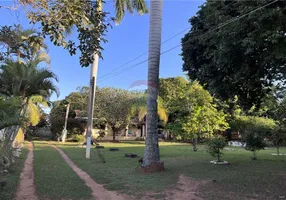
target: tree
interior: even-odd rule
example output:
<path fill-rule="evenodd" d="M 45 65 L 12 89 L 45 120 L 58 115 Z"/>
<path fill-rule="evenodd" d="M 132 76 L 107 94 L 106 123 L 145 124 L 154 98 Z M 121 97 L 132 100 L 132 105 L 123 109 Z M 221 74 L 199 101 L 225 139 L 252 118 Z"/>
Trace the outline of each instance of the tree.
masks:
<path fill-rule="evenodd" d="M 34 29 L 24 29 L 19 25 L 14 25 L 14 27 L 10 26 L 1 26 L 0 31 L 0 44 L 3 49 L 1 60 L 11 59 L 16 56 L 18 62 L 24 61 L 25 63 L 30 62 L 35 62 L 34 65 L 37 66 L 39 62 L 44 62 L 50 65 L 50 59 L 47 53 L 48 49 L 44 42 L 44 38 L 40 36 Z"/>
<path fill-rule="evenodd" d="M 246 144 L 245 149 L 253 152 L 252 160 L 256 160 L 257 158 L 257 151 L 258 151 L 265 148 L 266 147 L 266 143 L 264 141 L 264 137 L 253 132 L 249 133 L 248 133 L 245 140 L 246 142 Z"/>
<path fill-rule="evenodd" d="M 271 86 L 281 87 L 285 82 L 285 72 L 284 68 L 285 62 L 286 43 L 285 30 L 286 15 L 284 11 L 285 10 L 286 2 L 282 1 L 277 1 L 232 23 L 227 23 L 259 7 L 266 5 L 265 1 L 217 1 L 215 2 L 207 1 L 198 12 L 196 16 L 192 17 L 189 21 L 192 27 L 182 40 L 182 44 L 183 70 L 187 72 L 191 79 L 197 80 L 202 84 L 213 94 L 225 101 L 232 98 L 237 94 L 239 103 L 245 110 L 249 110 L 254 104 L 258 110 L 260 107 L 261 101 L 267 94 L 271 93 Z"/>
<path fill-rule="evenodd" d="M 98 66 L 98 60 L 99 56 L 97 52 L 93 52 L 93 63 L 91 67 L 91 72 L 89 96 L 88 109 L 88 120 L 87 135 L 86 158 L 90 158 L 90 143 L 92 131 L 93 117 L 93 113 L 95 97 L 96 82 L 97 78 Z M 127 10 L 133 14 L 133 10 L 135 10 L 141 14 L 146 13 L 148 12 L 147 7 L 145 3 L 145 0 L 116 0 L 115 9 L 116 7 L 116 22 L 117 24 L 122 21 L 125 11 L 126 10 Z M 101 12 L 102 10 L 102 0 L 97 0 L 98 6 L 97 11 Z M 96 38 L 99 42 L 100 38 L 100 37 Z"/>
<path fill-rule="evenodd" d="M 21 107 L 20 100 L 18 97 L 10 97 L 0 96 L 0 130 L 15 125 L 20 125 L 21 121 L 20 123 L 19 114 L 20 114 L 19 111 Z"/>
<path fill-rule="evenodd" d="M 274 120 L 269 118 L 260 117 L 254 116 L 237 116 L 231 121 L 229 123 L 232 130 L 237 131 L 242 134 L 242 138 L 245 139 L 247 135 L 251 133 L 259 135 L 264 138 L 265 137 L 269 136 L 272 132 L 276 125 Z"/>
<path fill-rule="evenodd" d="M 226 138 L 222 137 L 224 136 L 216 136 L 210 139 L 209 140 L 207 144 L 208 146 L 207 145 L 207 150 L 210 154 L 210 155 L 215 157 L 217 158 L 217 162 L 222 162 L 221 158 L 223 154 L 222 151 L 223 148 L 227 145 Z"/>
<path fill-rule="evenodd" d="M 80 60 L 80 64 L 85 67 L 86 67 L 93 63 L 91 69 L 90 88 L 88 112 L 87 146 L 86 153 L 86 158 L 90 157 L 90 141 L 92 129 L 92 121 L 97 74 L 98 64 L 98 59 L 101 55 L 102 48 L 100 44 L 101 41 L 106 42 L 104 38 L 107 28 L 111 25 L 109 21 L 106 17 L 107 13 L 102 11 L 103 0 L 92 1 L 86 0 L 80 1 L 74 0 L 68 1 L 64 0 L 50 1 L 45 0 L 31 1 L 19 0 L 21 4 L 28 5 L 32 5 L 33 9 L 29 9 L 27 15 L 30 21 L 35 24 L 35 23 L 40 22 L 42 29 L 42 34 L 44 37 L 49 36 L 51 41 L 58 46 L 62 46 L 67 49 L 68 49 L 71 55 L 75 54 L 77 49 L 79 49 L 81 53 Z M 133 13 L 134 10 L 140 14 L 147 13 L 148 11 L 146 4 L 144 0 L 115 0 L 116 16 L 116 23 L 118 24 L 122 19 L 126 11 Z M 77 46 L 74 41 L 66 41 L 66 33 L 70 32 L 74 26 L 77 28 L 79 43 Z M 115 18 L 110 18 L 112 22 Z"/>
<path fill-rule="evenodd" d="M 137 116 L 139 121 L 143 121 L 147 113 L 147 107 L 146 105 L 147 97 L 145 93 L 135 93 L 136 96 L 131 105 L 129 113 L 129 117 L 131 118 Z M 167 111 L 164 107 L 161 98 L 159 98 L 158 101 L 158 112 L 157 112 L 159 119 L 163 121 L 165 123 L 167 123 L 168 117 Z"/>
<path fill-rule="evenodd" d="M 126 127 L 129 123 L 129 113 L 130 107 L 136 96 L 132 93 L 126 90 L 113 88 L 102 88 L 98 90 L 97 89 L 96 95 L 94 112 L 94 116 L 97 120 L 99 119 L 103 119 L 106 123 L 106 125 L 110 126 L 113 132 L 113 141 L 115 141 L 115 137 L 117 132 L 120 130 L 125 129 Z"/>
<path fill-rule="evenodd" d="M 170 114 L 177 112 L 178 110 L 182 110 L 181 107 L 182 106 L 180 103 L 181 99 L 185 97 L 185 91 L 187 90 L 189 82 L 185 78 L 181 77 L 173 77 L 169 78 L 160 78 L 159 81 L 159 96 L 161 97 L 163 105 L 168 111 L 169 115 Z"/>
<path fill-rule="evenodd" d="M 157 120 L 158 122 L 157 109 L 158 90 L 160 58 L 161 42 L 162 22 L 162 18 L 163 0 L 152 0 L 150 3 L 150 22 L 149 39 L 148 62 L 148 84 L 147 95 L 148 93 L 147 102 L 147 118 L 146 116 L 147 132 L 146 145 L 143 160 L 142 167 L 147 168 L 152 165 L 159 166 L 157 170 L 163 170 L 163 163 L 160 163 L 160 155 L 158 141 Z"/>
<path fill-rule="evenodd" d="M 280 122 L 272 132 L 271 137 L 271 139 L 273 143 L 277 150 L 277 154 L 279 157 L 280 153 L 280 147 L 282 143 L 286 141 L 286 126 L 285 121 L 281 121 L 283 122 Z"/>
<path fill-rule="evenodd" d="M 172 104 L 178 109 L 174 110 L 176 113 L 174 117 L 169 120 L 167 127 L 175 136 L 179 140 L 189 140 L 201 136 L 205 133 L 212 135 L 216 131 L 220 131 L 224 130 L 229 127 L 226 121 L 226 114 L 222 110 L 218 110 L 213 98 L 208 91 L 203 88 L 197 81 L 188 83 L 185 87 L 185 90 L 178 94 L 179 98 L 173 99 L 174 103 Z"/>
<path fill-rule="evenodd" d="M 32 124 L 38 123 L 32 120 L 39 121 L 39 115 L 36 120 L 34 117 L 34 112 L 39 113 L 37 107 L 39 104 L 43 105 L 47 105 L 47 102 L 52 93 L 54 92 L 58 95 L 58 88 L 54 85 L 53 80 L 57 80 L 56 75 L 50 71 L 45 69 L 38 69 L 34 66 L 26 65 L 23 63 L 9 61 L 4 65 L 1 66 L 0 79 L 0 94 L 4 95 L 8 97 L 19 97 L 20 101 L 20 112 L 19 120 L 24 121 L 28 118 Z M 18 128 L 12 127 L 8 134 L 8 142 L 13 141 L 19 129 L 19 126 L 15 126 Z"/>

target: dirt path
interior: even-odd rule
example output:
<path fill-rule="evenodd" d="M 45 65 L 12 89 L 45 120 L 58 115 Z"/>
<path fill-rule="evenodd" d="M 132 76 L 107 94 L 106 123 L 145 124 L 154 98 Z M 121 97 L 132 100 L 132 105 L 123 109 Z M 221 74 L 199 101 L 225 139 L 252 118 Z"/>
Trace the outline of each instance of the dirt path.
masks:
<path fill-rule="evenodd" d="M 54 145 L 52 145 L 60 154 L 66 162 L 73 170 L 85 183 L 92 191 L 92 193 L 93 197 L 97 200 L 125 200 L 132 199 L 131 197 L 120 194 L 116 192 L 106 190 L 103 186 L 97 183 L 85 172 L 78 167 L 62 150 Z"/>
<path fill-rule="evenodd" d="M 33 157 L 33 145 L 31 142 L 27 144 L 29 151 L 27 157 L 27 158 L 24 164 L 24 168 L 21 174 L 20 181 L 16 194 L 16 200 L 36 200 L 38 199 L 36 195 L 35 189 L 34 178 Z"/>

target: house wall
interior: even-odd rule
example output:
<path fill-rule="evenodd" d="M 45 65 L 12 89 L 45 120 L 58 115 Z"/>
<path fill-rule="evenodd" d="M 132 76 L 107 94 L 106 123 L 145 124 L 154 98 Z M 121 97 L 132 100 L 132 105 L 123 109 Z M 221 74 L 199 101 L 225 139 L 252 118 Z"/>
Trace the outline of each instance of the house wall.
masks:
<path fill-rule="evenodd" d="M 141 129 L 139 129 L 136 127 L 131 127 L 126 130 L 127 129 L 123 129 L 116 134 L 115 139 L 116 140 L 135 140 L 136 138 L 141 136 Z M 113 132 L 111 128 L 107 128 L 106 130 L 106 134 L 103 138 L 99 138 L 99 140 L 113 140 Z M 98 137 L 98 132 L 101 130 L 99 129 L 93 129 L 93 137 L 96 138 Z"/>

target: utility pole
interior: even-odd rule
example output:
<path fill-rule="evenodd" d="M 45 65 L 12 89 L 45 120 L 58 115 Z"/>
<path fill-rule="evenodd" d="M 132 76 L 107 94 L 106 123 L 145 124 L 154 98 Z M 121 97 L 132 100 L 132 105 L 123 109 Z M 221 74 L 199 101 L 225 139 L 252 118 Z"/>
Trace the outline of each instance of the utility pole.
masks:
<path fill-rule="evenodd" d="M 86 135 L 86 158 L 89 159 L 90 159 L 91 138 L 92 134 L 93 124 L 93 119 L 95 95 L 96 84 L 98 67 L 98 61 L 99 59 L 98 54 L 94 54 L 94 60 L 92 65 L 91 68 L 90 86 L 89 93 L 88 112 L 88 114 L 87 130 Z"/>
<path fill-rule="evenodd" d="M 93 58 L 94 58 L 93 63 L 91 67 L 90 82 L 89 96 L 88 107 L 88 119 L 87 123 L 86 142 L 86 158 L 89 159 L 90 159 L 91 138 L 92 134 L 93 124 L 93 114 L 94 108 L 95 94 L 97 78 L 98 66 L 99 57 L 97 53 L 94 53 Z M 97 9 L 100 13 L 102 10 L 102 0 L 97 0 L 98 4 L 98 7 Z M 100 38 L 97 39 L 100 40 Z"/>
<path fill-rule="evenodd" d="M 70 103 L 67 104 L 66 112 L 65 121 L 64 128 L 62 132 L 62 142 L 64 143 L 66 139 L 67 133 L 67 124 L 69 112 L 70 107 Z"/>

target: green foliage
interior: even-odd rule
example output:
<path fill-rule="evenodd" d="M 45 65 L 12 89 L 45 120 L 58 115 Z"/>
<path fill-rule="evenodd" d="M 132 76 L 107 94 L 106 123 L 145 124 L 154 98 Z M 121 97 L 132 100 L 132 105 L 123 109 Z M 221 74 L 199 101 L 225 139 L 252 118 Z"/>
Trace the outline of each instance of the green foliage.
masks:
<path fill-rule="evenodd" d="M 37 63 L 42 62 L 46 62 L 44 63 L 50 64 L 50 59 L 47 53 L 48 49 L 44 42 L 44 38 L 40 36 L 34 29 L 24 29 L 19 25 L 12 26 L 0 26 L 0 44 L 3 48 L 0 54 L 2 54 L 0 61 L 3 60 L 11 59 L 16 56 L 18 62 L 22 61 L 26 62 L 33 62 L 37 61 Z"/>
<path fill-rule="evenodd" d="M 254 104 L 259 109 L 263 98 L 272 91 L 270 88 L 274 85 L 278 88 L 284 84 L 286 74 L 283 67 L 286 61 L 285 55 L 286 51 L 285 25 L 286 19 L 286 1 L 278 1 L 256 12 L 254 12 L 241 19 L 231 23 L 226 23 L 248 13 L 253 10 L 264 5 L 266 1 L 236 1 L 208 1 L 202 6 L 195 16 L 190 19 L 191 29 L 182 40 L 183 70 L 187 72 L 191 79 L 197 80 L 202 84 L 206 84 L 206 88 L 221 99 L 225 101 L 237 95 L 239 98 L 239 103 L 244 109 L 249 110 Z M 211 31 L 220 26 L 219 30 Z"/>
<path fill-rule="evenodd" d="M 147 96 L 145 93 L 135 92 L 134 94 L 135 96 L 133 97 L 135 97 L 130 106 L 129 116 L 130 120 L 132 118 L 138 118 L 138 122 L 140 122 L 144 121 L 144 117 L 146 116 L 147 112 Z M 162 99 L 159 97 L 158 99 L 157 112 L 159 119 L 163 121 L 165 123 L 167 123 L 168 119 L 167 111 L 166 110 L 164 106 L 163 107 Z"/>
<path fill-rule="evenodd" d="M 251 133 L 263 136 L 267 136 L 267 135 L 271 134 L 271 133 L 275 127 L 275 121 L 272 119 L 262 117 L 250 116 L 236 116 L 235 119 L 230 122 L 230 126 L 232 130 L 241 132 L 242 133 L 242 137 L 244 137 L 248 134 Z"/>
<path fill-rule="evenodd" d="M 224 137 L 219 135 L 209 139 L 207 143 L 207 148 L 208 154 L 209 152 L 211 156 L 216 157 L 218 162 L 219 162 L 223 161 L 221 160 L 222 154 L 223 156 L 222 150 L 227 144 L 226 137 L 225 139 Z"/>
<path fill-rule="evenodd" d="M 286 143 L 286 123 L 284 119 L 283 121 L 277 122 L 277 124 L 274 130 L 273 129 L 271 136 L 270 134 L 270 138 L 274 145 L 277 149 L 277 153 L 279 156 L 280 152 L 280 147 L 285 141 Z"/>
<path fill-rule="evenodd" d="M 35 24 L 39 22 L 41 29 L 41 33 L 43 37 L 48 37 L 53 44 L 57 46 L 62 46 L 69 51 L 71 55 L 75 55 L 77 50 L 81 51 L 80 62 L 81 66 L 88 67 L 93 61 L 93 56 L 95 52 L 100 56 L 103 49 L 99 42 L 107 42 L 104 38 L 108 28 L 115 19 L 118 24 L 121 21 L 124 15 L 125 11 L 133 12 L 135 10 L 141 14 L 145 13 L 148 11 L 144 0 L 116 0 L 115 4 L 116 12 L 116 19 L 107 16 L 108 12 L 102 11 L 102 5 L 105 1 L 73 0 L 57 0 L 55 1 L 41 0 L 35 1 L 27 1 L 21 2 L 25 5 L 30 6 L 26 13 L 31 23 Z M 78 38 L 79 42 L 71 41 L 72 40 L 67 41 L 67 37 L 75 27 L 78 34 Z"/>
<path fill-rule="evenodd" d="M 5 98 L 0 96 L 0 130 L 2 130 L 4 128 L 14 125 L 20 125 L 20 123 L 21 123 L 19 119 L 20 113 L 21 103 L 19 98 L 15 97 L 9 98 Z"/>
<path fill-rule="evenodd" d="M 169 90 L 162 87 L 160 88 L 164 91 L 163 96 L 167 99 L 165 102 L 173 102 L 166 105 L 168 110 L 173 110 L 169 117 L 169 121 L 166 128 L 171 131 L 178 140 L 188 140 L 193 138 L 197 134 L 207 133 L 210 134 L 217 130 L 224 130 L 229 127 L 226 121 L 226 116 L 222 110 L 218 110 L 213 98 L 208 91 L 203 88 L 197 81 L 191 82 L 185 85 L 184 88 L 179 86 L 174 87 L 174 93 L 177 93 L 174 97 L 167 95 L 168 91 Z M 164 98 L 162 96 L 163 101 L 164 103 Z M 177 83 L 180 84 L 179 80 Z"/>
<path fill-rule="evenodd" d="M 249 151 L 251 151 L 253 152 L 253 156 L 252 159 L 254 160 L 258 159 L 257 158 L 256 152 L 260 150 L 265 148 L 266 147 L 266 143 L 264 141 L 264 137 L 260 135 L 258 135 L 254 133 L 250 133 L 245 137 L 246 143 L 245 149 Z"/>
<path fill-rule="evenodd" d="M 96 91 L 95 104 L 94 110 L 95 118 L 99 118 L 98 119 L 102 118 L 105 120 L 106 124 L 110 126 L 113 131 L 114 136 L 115 136 L 115 132 L 124 128 L 129 124 L 129 112 L 131 105 L 134 100 L 136 96 L 136 93 L 133 93 L 126 90 L 113 88 L 101 88 Z"/>
<path fill-rule="evenodd" d="M 170 78 L 163 78 L 159 79 L 159 96 L 161 97 L 162 101 L 164 107 L 167 108 L 168 112 L 171 113 L 175 112 L 181 109 L 180 106 L 180 102 L 185 96 L 185 90 L 186 92 L 188 86 L 188 82 L 185 78 L 181 77 L 172 77 Z"/>
<path fill-rule="evenodd" d="M 83 135 L 76 134 L 72 135 L 71 139 L 72 137 L 72 141 L 74 141 L 82 143 L 86 141 L 86 137 Z"/>

